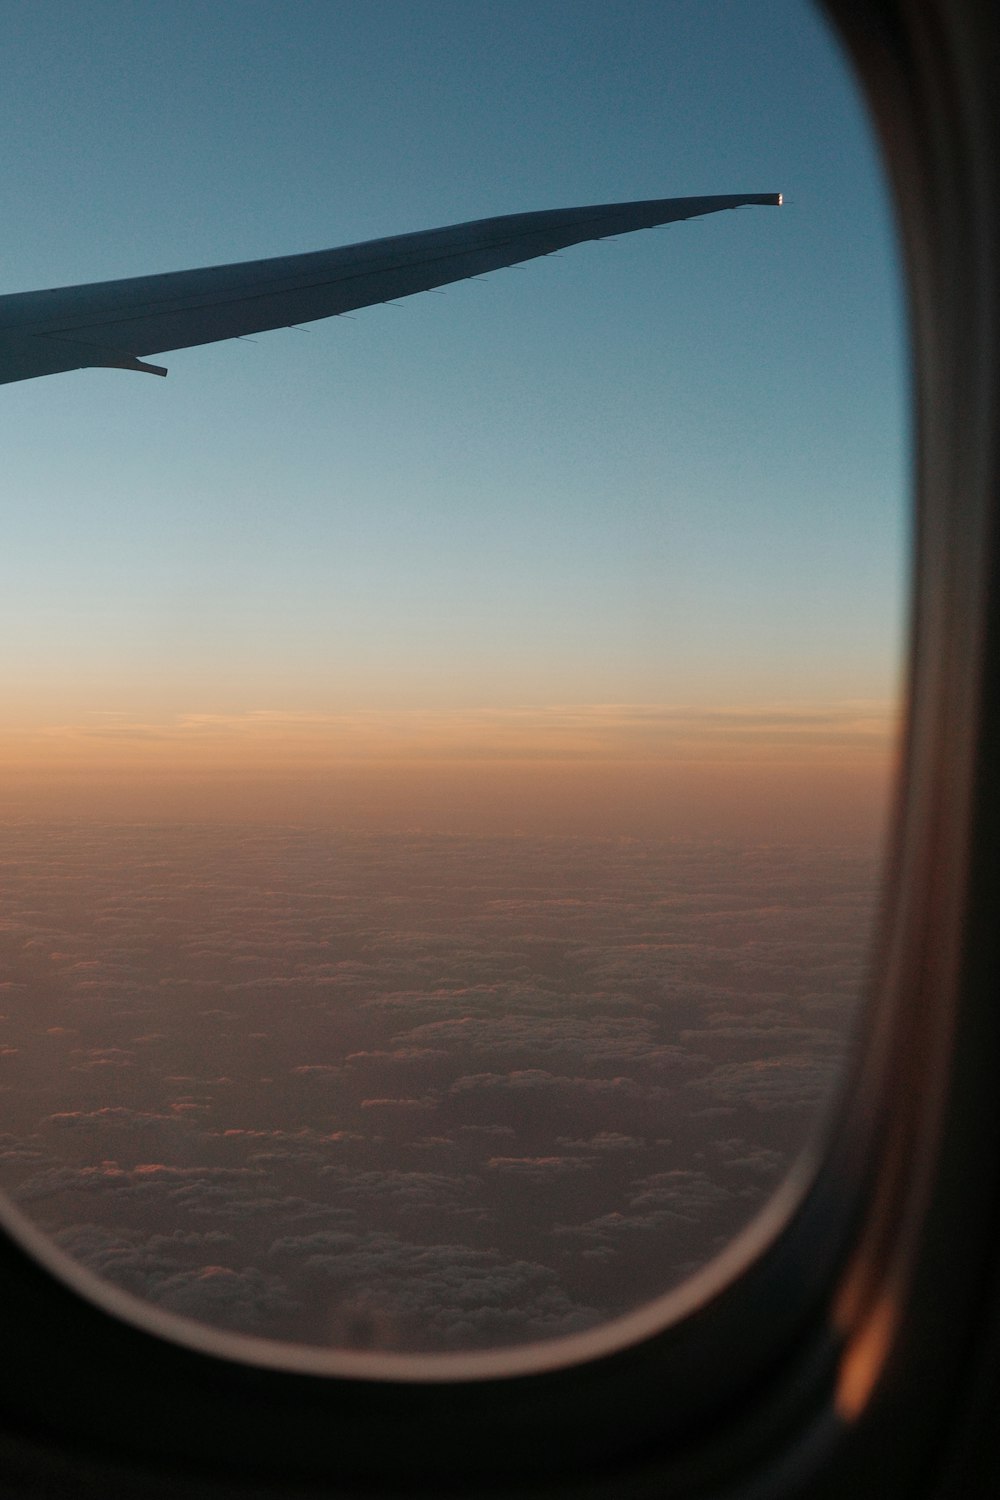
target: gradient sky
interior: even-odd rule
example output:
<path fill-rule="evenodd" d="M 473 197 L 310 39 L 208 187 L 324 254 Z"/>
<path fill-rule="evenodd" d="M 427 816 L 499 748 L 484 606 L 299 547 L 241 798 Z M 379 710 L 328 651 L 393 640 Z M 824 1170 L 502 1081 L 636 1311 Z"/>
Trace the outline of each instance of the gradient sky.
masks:
<path fill-rule="evenodd" d="M 636 831 L 655 802 L 661 831 L 690 831 L 753 805 L 823 805 L 827 823 L 868 822 L 884 787 L 904 615 L 906 448 L 904 332 L 890 216 L 868 128 L 835 46 L 811 8 L 781 0 L 620 0 L 364 0 L 177 0 L 155 7 L 115 0 L 0 0 L 5 48 L 0 183 L 6 229 L 0 288 L 14 291 L 296 252 L 501 213 L 642 197 L 784 191 L 783 209 L 748 209 L 591 246 L 354 317 L 166 356 L 167 381 L 116 371 L 81 371 L 0 390 L 5 476 L 0 582 L 2 812 L 303 814 L 312 804 L 345 821 L 452 827 L 449 799 L 463 786 L 465 828 L 559 827 L 600 804 L 586 831 Z M 564 812 L 545 823 L 555 789 Z"/>

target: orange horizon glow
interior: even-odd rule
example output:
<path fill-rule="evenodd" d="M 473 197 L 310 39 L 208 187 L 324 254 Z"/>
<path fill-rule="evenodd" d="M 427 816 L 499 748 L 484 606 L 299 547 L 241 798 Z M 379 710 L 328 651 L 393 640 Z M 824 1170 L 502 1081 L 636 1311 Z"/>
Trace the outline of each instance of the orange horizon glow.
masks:
<path fill-rule="evenodd" d="M 670 835 L 695 833 L 821 837 L 863 836 L 884 821 L 895 752 L 895 704 L 859 702 L 702 708 L 655 705 L 594 704 L 471 710 L 364 711 L 326 714 L 256 710 L 241 714 L 188 714 L 143 721 L 123 713 L 94 713 L 60 725 L 9 726 L 0 737 L 0 816 L 10 817 L 74 817 L 337 822 L 374 831 L 419 827 L 432 832 Z"/>

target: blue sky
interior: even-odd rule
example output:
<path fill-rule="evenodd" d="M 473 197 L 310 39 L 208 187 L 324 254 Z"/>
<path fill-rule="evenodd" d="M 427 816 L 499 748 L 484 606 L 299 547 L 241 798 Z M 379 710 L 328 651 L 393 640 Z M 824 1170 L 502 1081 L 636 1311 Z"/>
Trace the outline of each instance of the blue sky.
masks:
<path fill-rule="evenodd" d="M 904 602 L 906 462 L 904 331 L 889 210 L 866 123 L 835 47 L 811 8 L 775 0 L 641 0 L 369 1 L 173 0 L 157 6 L 115 0 L 1 0 L 5 47 L 0 184 L 6 227 L 0 287 L 13 291 L 295 252 L 505 212 L 642 197 L 783 190 L 783 209 L 749 209 L 593 246 L 352 318 L 166 356 L 167 381 L 115 371 L 88 371 L 5 387 L 0 396 L 6 471 L 0 653 L 10 720 L 56 723 L 94 713 L 140 716 L 611 704 L 747 705 L 884 700 L 896 690 Z"/>

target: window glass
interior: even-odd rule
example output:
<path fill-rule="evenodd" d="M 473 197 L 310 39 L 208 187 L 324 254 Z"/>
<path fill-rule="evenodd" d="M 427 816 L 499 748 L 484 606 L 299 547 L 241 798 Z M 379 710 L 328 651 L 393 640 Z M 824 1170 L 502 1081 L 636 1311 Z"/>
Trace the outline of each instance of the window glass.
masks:
<path fill-rule="evenodd" d="M 169 6 L 15 4 L 4 87 L 5 292 L 264 257 L 522 210 L 665 196 L 784 191 L 785 200 L 601 242 L 348 318 L 168 355 L 169 380 L 95 370 L 6 386 L 0 818 L 0 1185 L 78 1264 L 156 1306 L 226 1330 L 341 1349 L 442 1352 L 501 1348 L 595 1327 L 670 1289 L 713 1258 L 764 1206 L 823 1117 L 844 1062 L 865 973 L 891 785 L 906 564 L 903 330 L 891 227 L 871 137 L 843 61 L 813 11 L 793 3 L 426 0 L 424 4 L 179 0 Z"/>

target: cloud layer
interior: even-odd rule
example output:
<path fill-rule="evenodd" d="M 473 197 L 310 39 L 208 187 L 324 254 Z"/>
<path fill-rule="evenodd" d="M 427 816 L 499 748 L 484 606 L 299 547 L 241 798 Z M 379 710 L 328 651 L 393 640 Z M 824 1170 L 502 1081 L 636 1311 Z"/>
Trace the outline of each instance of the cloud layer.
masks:
<path fill-rule="evenodd" d="M 322 1345 L 441 1350 L 493 1347 L 586 1328 L 669 1288 L 722 1247 L 767 1200 L 831 1094 L 861 989 L 873 903 L 873 861 L 856 851 L 728 842 L 330 834 L 294 828 L 20 826 L 4 830 L 0 943 L 0 1083 L 3 1103 L 0 1184 L 77 1259 L 120 1287 L 216 1326 Z"/>

